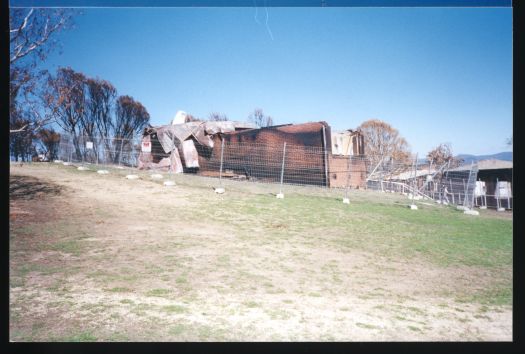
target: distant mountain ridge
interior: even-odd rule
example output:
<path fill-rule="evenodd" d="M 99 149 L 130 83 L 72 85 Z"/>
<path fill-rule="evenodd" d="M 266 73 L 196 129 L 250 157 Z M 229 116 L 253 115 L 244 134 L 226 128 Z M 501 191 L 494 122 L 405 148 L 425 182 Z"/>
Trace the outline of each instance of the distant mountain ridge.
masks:
<path fill-rule="evenodd" d="M 510 150 L 509 152 L 502 152 L 490 155 L 479 155 L 463 154 L 459 154 L 454 157 L 461 159 L 466 163 L 476 162 L 482 160 L 487 160 L 492 159 L 508 161 L 513 161 L 513 154 Z M 418 158 L 418 164 L 425 164 L 429 162 L 425 158 Z"/>
<path fill-rule="evenodd" d="M 494 159 L 508 161 L 513 161 L 513 154 L 510 150 L 509 152 L 502 152 L 490 155 L 481 155 L 461 154 L 457 155 L 456 158 L 463 159 L 465 163 L 468 163 L 474 161 L 474 162 L 482 160 Z"/>

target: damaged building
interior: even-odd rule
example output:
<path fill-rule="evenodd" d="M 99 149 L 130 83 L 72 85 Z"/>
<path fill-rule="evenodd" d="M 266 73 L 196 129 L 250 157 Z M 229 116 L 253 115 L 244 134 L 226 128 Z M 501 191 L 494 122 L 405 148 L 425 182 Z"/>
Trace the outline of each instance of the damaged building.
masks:
<path fill-rule="evenodd" d="M 363 136 L 360 131 L 349 130 L 332 134 L 330 127 L 326 122 L 312 122 L 301 124 L 289 124 L 259 128 L 250 123 L 227 121 L 194 121 L 157 127 L 149 127 L 144 130 L 138 168 L 143 169 L 157 169 L 179 173 L 194 173 L 205 176 L 219 176 L 221 153 L 223 154 L 223 177 L 228 178 L 279 182 L 284 151 L 285 157 L 283 183 L 333 187 L 344 187 L 348 184 L 356 189 L 366 185 L 366 161 L 362 157 L 364 150 Z"/>

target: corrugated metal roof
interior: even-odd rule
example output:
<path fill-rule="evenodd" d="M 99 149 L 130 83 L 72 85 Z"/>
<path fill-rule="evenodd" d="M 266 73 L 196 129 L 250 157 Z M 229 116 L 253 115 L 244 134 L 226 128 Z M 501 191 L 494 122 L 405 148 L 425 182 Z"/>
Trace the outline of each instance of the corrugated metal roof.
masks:
<path fill-rule="evenodd" d="M 299 133 L 304 133 L 319 132 L 324 125 L 327 129 L 330 126 L 325 122 L 307 122 L 309 123 L 294 124 L 290 124 L 274 126 L 267 127 L 255 129 L 249 129 L 240 131 L 230 132 L 225 133 L 228 135 L 238 135 L 249 134 L 255 130 L 271 130 L 294 134 Z"/>
<path fill-rule="evenodd" d="M 511 161 L 500 160 L 494 159 L 491 159 L 487 160 L 482 160 L 477 162 L 478 168 L 480 170 L 506 169 L 512 169 L 513 167 L 513 162 Z M 460 171 L 469 170 L 471 165 L 467 164 L 453 169 L 450 169 L 450 171 Z"/>

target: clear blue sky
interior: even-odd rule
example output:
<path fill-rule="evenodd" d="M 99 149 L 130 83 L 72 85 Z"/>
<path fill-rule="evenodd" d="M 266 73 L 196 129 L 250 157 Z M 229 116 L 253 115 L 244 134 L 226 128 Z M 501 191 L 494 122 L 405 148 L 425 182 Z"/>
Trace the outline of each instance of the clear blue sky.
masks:
<path fill-rule="evenodd" d="M 203 118 L 213 111 L 221 112 L 234 120 L 245 120 L 254 108 L 262 108 L 278 124 L 325 120 L 336 130 L 354 128 L 367 119 L 376 118 L 388 122 L 406 138 L 413 152 L 423 156 L 439 143 L 450 142 L 455 153 L 488 154 L 511 150 L 504 142 L 512 135 L 512 8 L 268 8 L 268 29 L 266 25 L 266 8 L 111 8 L 83 9 L 83 14 L 76 19 L 76 28 L 60 35 L 62 54 L 53 53 L 44 66 L 54 70 L 60 66 L 69 66 L 90 76 L 103 78 L 113 83 L 120 94 L 128 94 L 143 103 L 150 113 L 153 125 L 167 124 L 179 109 Z"/>

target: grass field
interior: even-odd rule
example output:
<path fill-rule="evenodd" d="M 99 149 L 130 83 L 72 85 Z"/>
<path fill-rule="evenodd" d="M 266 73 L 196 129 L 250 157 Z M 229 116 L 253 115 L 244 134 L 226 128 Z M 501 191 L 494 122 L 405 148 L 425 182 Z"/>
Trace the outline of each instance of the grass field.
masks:
<path fill-rule="evenodd" d="M 114 169 L 108 176 L 56 164 L 36 164 L 11 167 L 10 190 L 10 339 L 14 341 L 427 341 L 512 341 L 512 214 L 484 211 L 476 218 L 449 207 L 419 202 L 419 210 L 410 210 L 405 196 L 360 190 L 350 191 L 351 205 L 341 203 L 341 194 L 318 188 L 284 187 L 285 199 L 274 198 L 279 186 L 227 181 L 225 195 L 216 195 L 210 187 L 218 181 L 192 176 L 175 176 L 177 187 L 165 187 L 142 172 L 140 180 L 127 180 Z"/>

